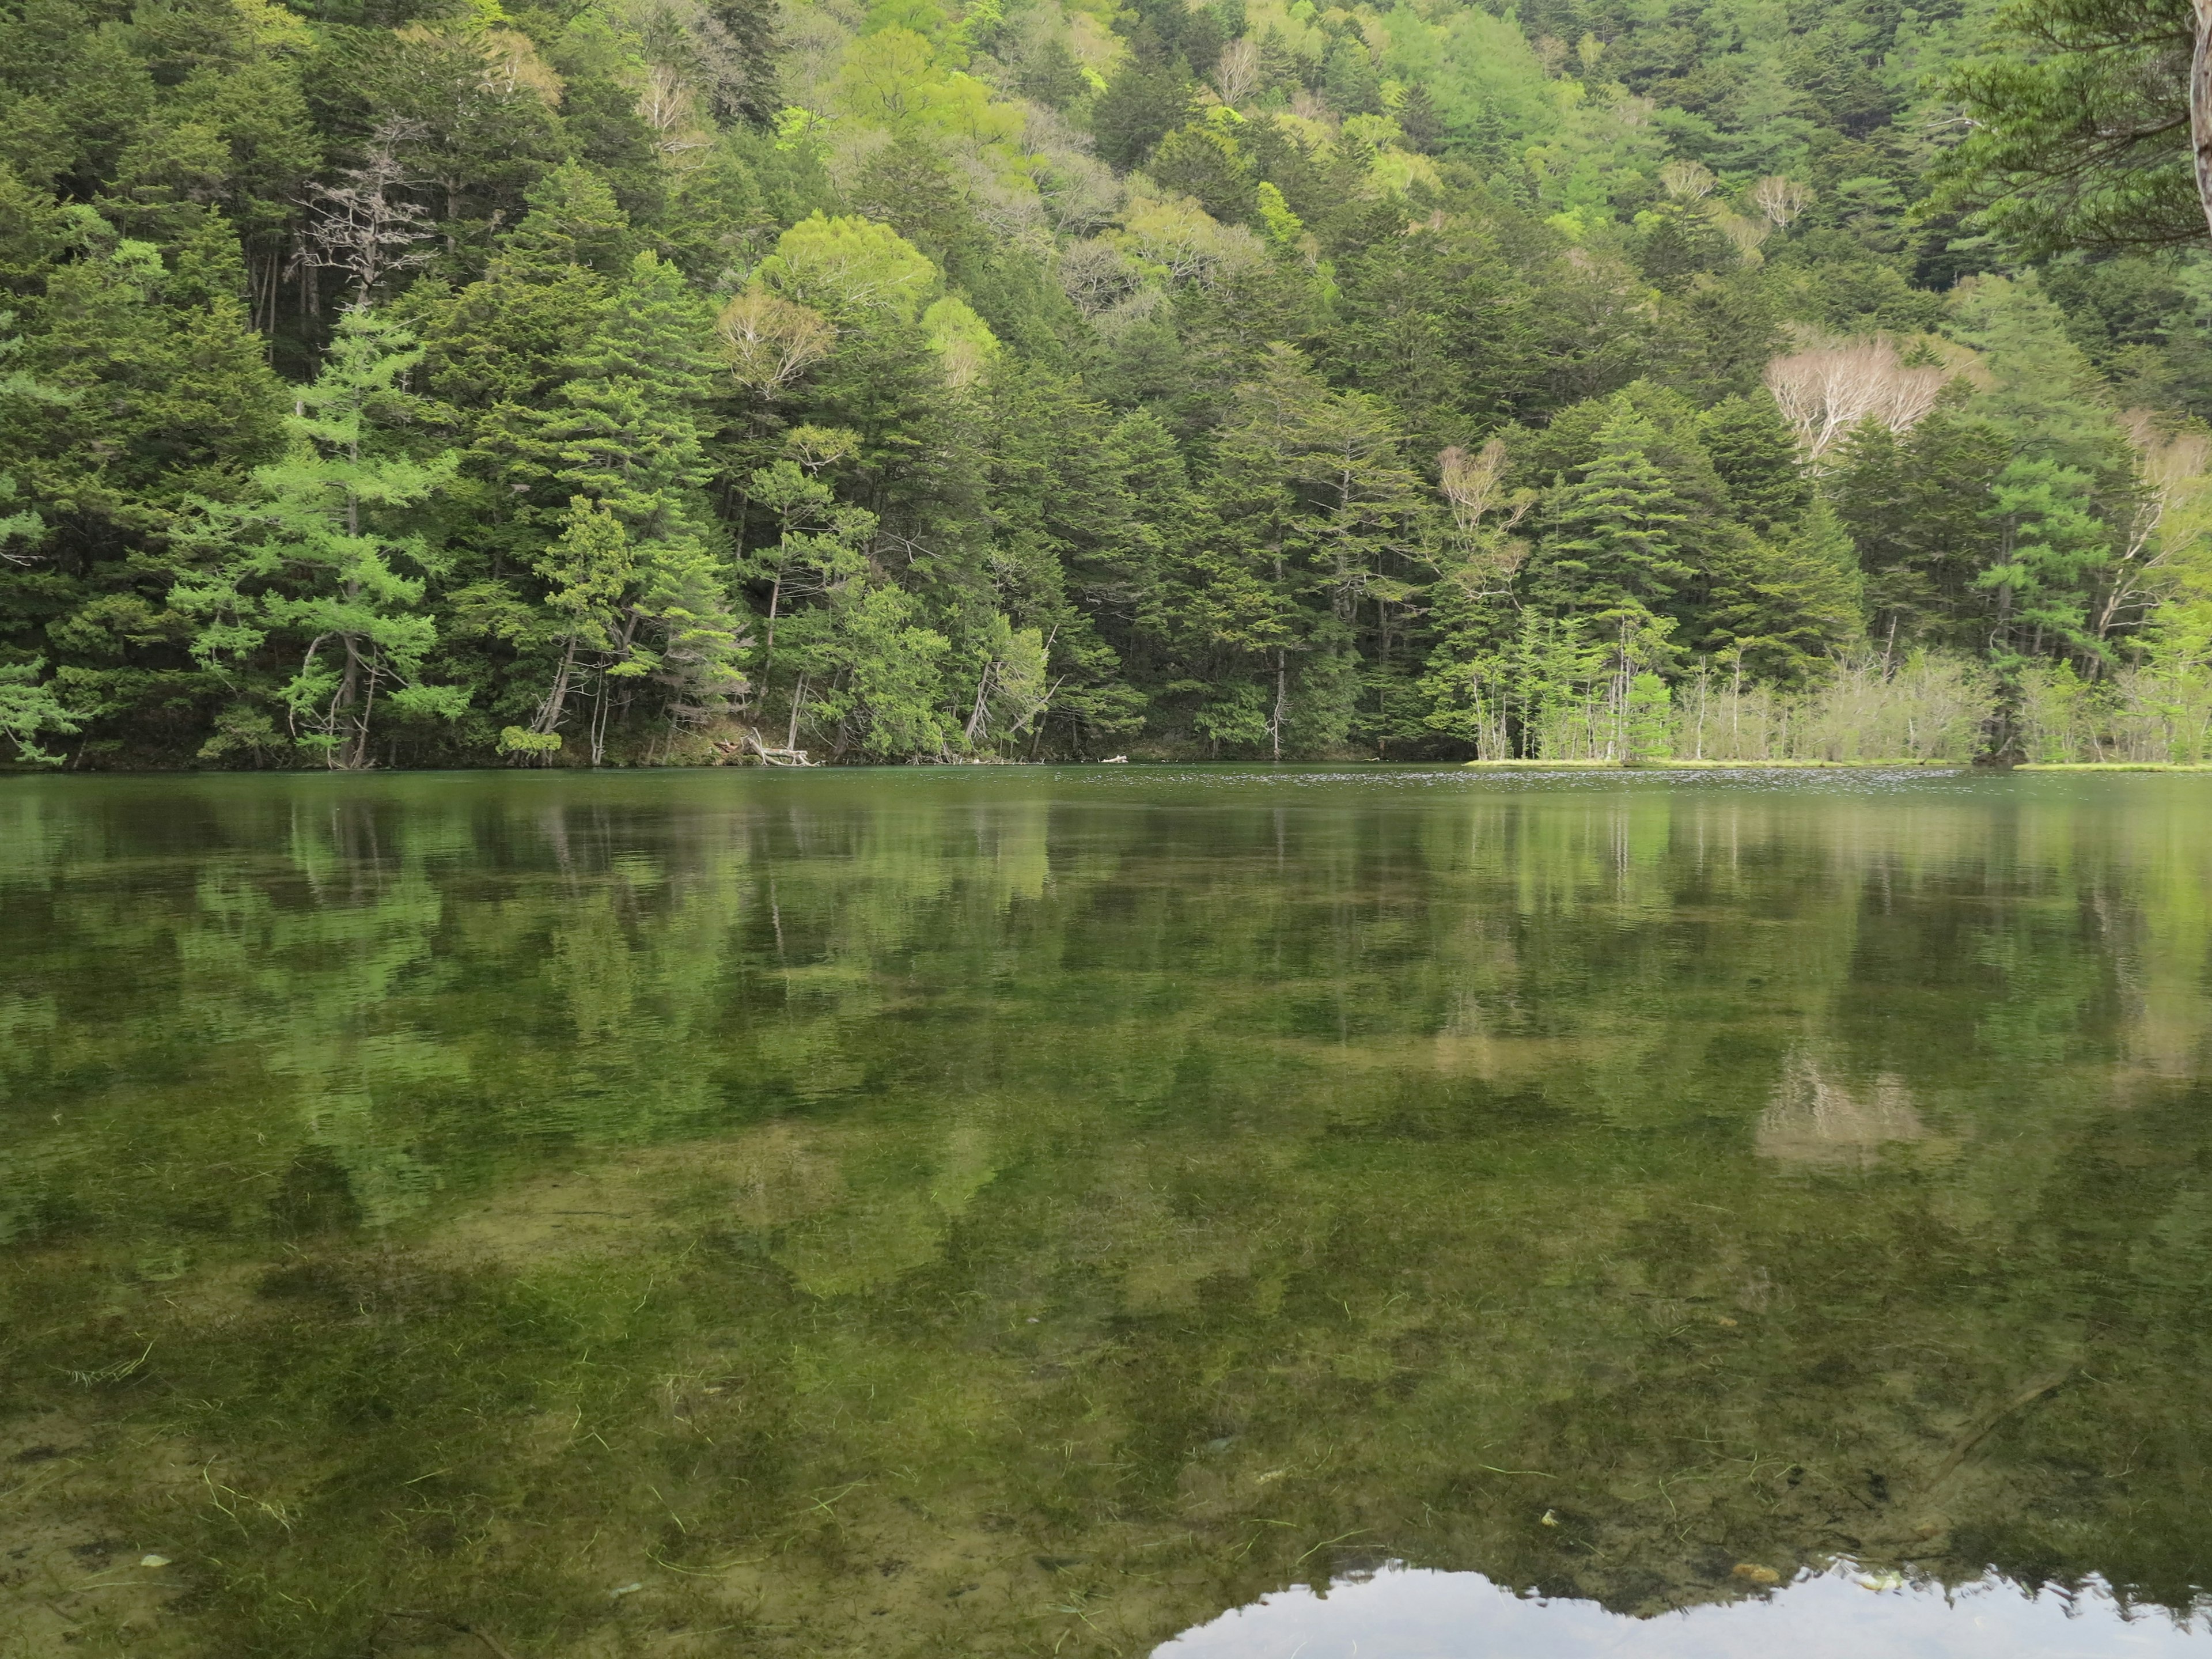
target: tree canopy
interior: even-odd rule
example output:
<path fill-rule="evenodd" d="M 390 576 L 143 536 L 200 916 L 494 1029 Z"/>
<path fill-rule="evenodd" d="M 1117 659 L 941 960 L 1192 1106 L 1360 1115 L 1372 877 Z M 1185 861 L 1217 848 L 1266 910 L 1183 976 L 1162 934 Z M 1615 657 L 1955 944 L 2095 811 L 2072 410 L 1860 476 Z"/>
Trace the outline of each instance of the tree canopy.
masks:
<path fill-rule="evenodd" d="M 596 4 L 508 12 L 494 0 L 383 0 L 295 12 L 271 0 L 14 0 L 0 25 L 0 762 L 73 767 L 687 763 L 763 756 L 842 760 L 1709 754 L 1713 697 L 1779 743 L 1863 755 L 1940 728 L 1947 750 L 2194 756 L 2212 700 L 2192 616 L 2205 605 L 2212 258 L 2192 167 L 2190 7 L 2045 0 L 1953 15 L 1826 0 L 1752 25 L 1716 6 L 1651 15 L 1602 0 L 1341 8 L 1230 0 L 1103 13 L 1058 1 Z M 1964 686 L 1971 719 L 1920 707 Z"/>

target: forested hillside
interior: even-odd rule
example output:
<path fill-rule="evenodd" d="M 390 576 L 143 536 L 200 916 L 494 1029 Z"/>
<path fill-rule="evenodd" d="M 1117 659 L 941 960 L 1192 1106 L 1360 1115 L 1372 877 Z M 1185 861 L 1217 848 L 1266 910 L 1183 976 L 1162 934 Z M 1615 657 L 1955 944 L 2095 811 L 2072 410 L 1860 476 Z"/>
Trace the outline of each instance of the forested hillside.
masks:
<path fill-rule="evenodd" d="M 1312 0 L 589 0 L 537 9 L 490 0 L 9 0 L 0 23 L 0 752 L 75 767 L 688 763 L 804 750 L 818 761 L 1134 756 L 2205 758 L 2212 720 L 2211 257 L 2187 241 L 2057 252 L 1987 205 L 1954 155 L 1976 80 L 2011 51 L 1977 0 L 1532 0 L 1317 8 Z"/>

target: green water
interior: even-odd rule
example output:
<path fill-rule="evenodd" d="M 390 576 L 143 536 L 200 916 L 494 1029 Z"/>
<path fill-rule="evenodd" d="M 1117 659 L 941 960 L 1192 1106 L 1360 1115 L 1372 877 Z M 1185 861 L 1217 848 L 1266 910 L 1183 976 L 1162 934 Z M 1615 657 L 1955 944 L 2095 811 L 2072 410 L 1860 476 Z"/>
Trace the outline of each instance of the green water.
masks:
<path fill-rule="evenodd" d="M 1395 1560 L 1638 1613 L 1747 1599 L 1844 1559 L 1921 1583 L 2103 1582 L 2147 1609 L 2190 1607 L 2212 1559 L 2212 1123 L 2204 1083 L 2212 921 L 2212 782 L 2193 777 L 1492 775 L 1126 769 L 0 781 L 0 1654 L 187 1655 L 1134 1655 L 1267 1593 Z"/>

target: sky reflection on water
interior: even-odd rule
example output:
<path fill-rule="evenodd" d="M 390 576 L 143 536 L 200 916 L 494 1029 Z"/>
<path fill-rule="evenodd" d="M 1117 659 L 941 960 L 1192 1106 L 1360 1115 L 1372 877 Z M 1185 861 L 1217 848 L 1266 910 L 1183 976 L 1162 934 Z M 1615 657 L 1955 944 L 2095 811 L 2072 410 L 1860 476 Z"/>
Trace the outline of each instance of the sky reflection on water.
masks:
<path fill-rule="evenodd" d="M 1429 1571 L 1393 1563 L 1375 1574 L 1337 1580 L 1322 1595 L 1302 1584 L 1233 1610 L 1155 1649 L 1152 1659 L 2146 1659 L 2205 1654 L 2212 1625 L 2201 1612 L 2185 1624 L 2166 1608 L 2128 1609 L 2094 1579 L 2074 1593 L 2051 1586 L 2033 1595 L 1996 1575 L 1966 1585 L 1905 1584 L 1844 1562 L 1763 1598 L 1634 1620 L 1587 1601 L 1518 1597 L 1478 1573 Z"/>

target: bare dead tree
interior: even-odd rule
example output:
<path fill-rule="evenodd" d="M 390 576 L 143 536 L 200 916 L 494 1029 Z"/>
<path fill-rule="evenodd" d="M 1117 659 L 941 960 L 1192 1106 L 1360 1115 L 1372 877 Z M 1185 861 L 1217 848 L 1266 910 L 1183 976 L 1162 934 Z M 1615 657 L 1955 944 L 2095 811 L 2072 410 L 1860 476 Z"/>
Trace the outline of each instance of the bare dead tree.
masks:
<path fill-rule="evenodd" d="M 1711 169 L 1693 160 L 1674 160 L 1661 168 L 1660 178 L 1662 185 L 1671 198 L 1682 201 L 1698 201 L 1710 196 L 1717 186 L 1717 179 Z"/>
<path fill-rule="evenodd" d="M 426 262 L 431 252 L 416 246 L 432 238 L 435 229 L 427 215 L 403 192 L 413 183 L 398 155 L 403 146 L 428 135 L 422 124 L 404 118 L 391 118 L 378 125 L 364 149 L 362 165 L 340 172 L 340 185 L 310 184 L 302 206 L 310 216 L 290 267 L 295 273 L 303 266 L 346 270 L 354 283 L 356 304 L 366 304 L 376 286 L 393 273 Z"/>
<path fill-rule="evenodd" d="M 1060 282 L 1072 301 L 1087 317 L 1095 317 L 1129 297 L 1141 284 L 1141 274 L 1132 261 L 1110 242 L 1101 239 L 1073 242 L 1065 248 L 1057 262 Z"/>
<path fill-rule="evenodd" d="M 1747 264 L 1757 264 L 1761 257 L 1759 250 L 1776 228 L 1770 222 L 1739 215 L 1715 203 L 1708 210 L 1713 223 L 1735 246 L 1740 257 Z"/>
<path fill-rule="evenodd" d="M 1533 504 L 1534 495 L 1523 491 L 1507 497 L 1503 483 L 1507 465 L 1507 449 L 1502 438 L 1493 437 L 1472 457 L 1456 445 L 1442 451 L 1438 459 L 1442 489 L 1452 510 L 1455 523 L 1462 534 L 1473 535 L 1491 513 L 1504 507 L 1510 515 L 1502 529 L 1511 530 Z"/>
<path fill-rule="evenodd" d="M 1771 176 L 1759 179 L 1751 188 L 1747 198 L 1752 205 L 1778 228 L 1786 229 L 1813 202 L 1815 194 L 1810 186 L 1784 177 Z"/>
<path fill-rule="evenodd" d="M 2136 485 L 2132 508 L 2124 522 L 2123 544 L 2110 569 L 2109 585 L 2098 609 L 2094 628 L 2100 639 L 2154 604 L 2157 574 L 2177 547 L 2206 533 L 2203 486 L 2212 466 L 2212 440 L 2198 433 L 2164 431 L 2149 410 L 2130 410 L 2121 419 L 2136 454 Z M 2185 502 L 2192 507 L 2185 521 L 2179 522 Z"/>
<path fill-rule="evenodd" d="M 1225 46 L 1218 59 L 1213 80 L 1215 89 L 1224 104 L 1234 106 L 1243 102 L 1258 89 L 1261 69 L 1259 48 L 1249 37 L 1241 37 Z"/>
<path fill-rule="evenodd" d="M 1528 489 L 1508 492 L 1504 484 L 1509 460 L 1504 440 L 1493 437 L 1474 456 L 1456 446 L 1445 448 L 1437 457 L 1440 484 L 1458 533 L 1457 556 L 1444 569 L 1472 598 L 1498 592 L 1508 583 L 1527 557 L 1527 544 L 1510 534 L 1535 503 L 1538 493 Z"/>
<path fill-rule="evenodd" d="M 639 117 L 655 133 L 654 148 L 665 158 L 702 148 L 708 142 L 708 131 L 700 120 L 697 97 L 684 74 L 672 66 L 657 63 L 650 65 L 635 106 Z"/>
<path fill-rule="evenodd" d="M 1811 458 L 1817 460 L 1841 438 L 1869 419 L 1877 420 L 1891 432 L 1905 432 L 1926 416 L 1957 371 L 1945 365 L 1905 368 L 1894 343 L 1884 336 L 1793 353 L 1771 361 L 1765 381 Z"/>

